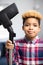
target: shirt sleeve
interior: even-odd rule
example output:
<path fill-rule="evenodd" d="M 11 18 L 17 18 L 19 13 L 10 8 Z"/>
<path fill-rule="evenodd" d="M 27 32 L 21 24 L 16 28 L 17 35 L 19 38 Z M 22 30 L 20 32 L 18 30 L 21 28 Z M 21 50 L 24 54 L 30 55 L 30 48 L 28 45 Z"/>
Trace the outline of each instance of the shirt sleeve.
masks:
<path fill-rule="evenodd" d="M 19 58 L 18 47 L 17 43 L 15 41 L 14 44 L 14 63 L 15 61 L 16 65 L 19 65 L 19 60 L 18 62 Z"/>

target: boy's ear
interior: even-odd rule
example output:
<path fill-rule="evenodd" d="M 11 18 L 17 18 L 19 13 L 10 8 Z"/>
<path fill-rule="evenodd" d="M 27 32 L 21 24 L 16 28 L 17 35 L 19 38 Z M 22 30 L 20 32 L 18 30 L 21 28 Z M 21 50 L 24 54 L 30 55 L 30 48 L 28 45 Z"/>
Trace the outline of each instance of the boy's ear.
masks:
<path fill-rule="evenodd" d="M 39 33 L 41 29 L 39 26 Z"/>

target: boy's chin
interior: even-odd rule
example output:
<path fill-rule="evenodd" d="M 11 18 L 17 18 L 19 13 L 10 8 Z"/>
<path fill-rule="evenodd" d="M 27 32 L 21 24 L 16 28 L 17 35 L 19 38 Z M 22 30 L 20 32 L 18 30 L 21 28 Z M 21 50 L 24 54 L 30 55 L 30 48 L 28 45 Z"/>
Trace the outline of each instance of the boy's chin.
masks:
<path fill-rule="evenodd" d="M 33 39 L 37 36 L 28 36 L 28 38 Z"/>

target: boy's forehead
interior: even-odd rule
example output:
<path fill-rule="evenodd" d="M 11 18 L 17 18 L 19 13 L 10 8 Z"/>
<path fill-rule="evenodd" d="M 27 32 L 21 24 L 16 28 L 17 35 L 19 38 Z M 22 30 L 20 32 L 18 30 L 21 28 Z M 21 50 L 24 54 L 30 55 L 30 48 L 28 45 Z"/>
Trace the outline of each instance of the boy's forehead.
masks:
<path fill-rule="evenodd" d="M 27 23 L 37 23 L 39 21 L 35 18 L 28 18 L 24 21 Z"/>
<path fill-rule="evenodd" d="M 41 16 L 40 12 L 38 12 L 35 10 L 31 10 L 27 12 L 25 12 L 22 16 L 22 18 L 25 19 L 29 17 L 29 18 L 34 17 L 35 18 L 42 19 L 42 14 Z"/>

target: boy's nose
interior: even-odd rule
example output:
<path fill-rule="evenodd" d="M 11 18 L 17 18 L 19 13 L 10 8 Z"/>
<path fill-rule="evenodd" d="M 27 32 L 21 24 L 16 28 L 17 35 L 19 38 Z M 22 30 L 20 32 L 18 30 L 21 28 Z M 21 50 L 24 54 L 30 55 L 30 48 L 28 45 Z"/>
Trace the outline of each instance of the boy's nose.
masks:
<path fill-rule="evenodd" d="M 33 29 L 33 26 L 30 26 L 29 29 Z"/>

